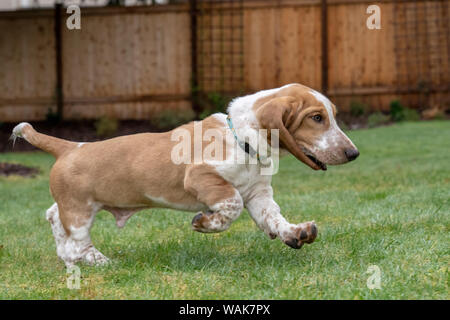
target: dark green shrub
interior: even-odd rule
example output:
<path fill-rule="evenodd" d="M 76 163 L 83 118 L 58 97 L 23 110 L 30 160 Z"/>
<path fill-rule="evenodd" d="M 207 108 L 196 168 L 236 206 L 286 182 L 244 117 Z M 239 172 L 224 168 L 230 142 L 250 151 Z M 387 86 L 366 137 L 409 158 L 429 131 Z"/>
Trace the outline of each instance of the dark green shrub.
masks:
<path fill-rule="evenodd" d="M 203 101 L 202 106 L 201 106 L 203 110 L 200 114 L 198 118 L 203 119 L 207 117 L 212 114 L 220 112 L 225 113 L 231 98 L 220 94 L 221 93 L 212 92 L 207 95 L 206 100 L 207 101 Z"/>
<path fill-rule="evenodd" d="M 400 101 L 396 100 L 395 100 L 391 102 L 390 107 L 390 115 L 392 120 L 396 122 L 405 121 L 416 121 L 420 120 L 420 116 L 418 112 L 416 110 L 408 108 L 403 106 Z"/>
<path fill-rule="evenodd" d="M 404 112 L 404 107 L 399 100 L 395 100 L 390 103 L 390 115 L 392 120 L 396 122 L 403 121 L 405 117 Z"/>
<path fill-rule="evenodd" d="M 166 130 L 174 128 L 180 125 L 188 122 L 194 120 L 195 114 L 191 109 L 185 110 L 174 110 L 166 109 L 168 110 L 163 110 L 154 115 L 150 120 L 151 125 L 156 128 L 162 130 Z"/>
<path fill-rule="evenodd" d="M 404 121 L 418 121 L 420 120 L 420 116 L 418 112 L 415 109 L 405 108 L 403 112 L 404 116 Z"/>
<path fill-rule="evenodd" d="M 96 135 L 99 137 L 107 137 L 111 136 L 115 133 L 117 132 L 118 126 L 119 124 L 117 119 L 106 117 L 108 116 L 103 116 L 97 120 L 94 124 L 96 129 Z"/>
<path fill-rule="evenodd" d="M 359 117 L 364 115 L 368 109 L 367 105 L 358 101 L 352 101 L 350 104 L 350 113 L 352 116 Z"/>
<path fill-rule="evenodd" d="M 381 112 L 376 112 L 370 115 L 369 116 L 367 122 L 369 128 L 371 128 L 386 124 L 390 122 L 390 118 L 389 115 L 386 115 Z"/>

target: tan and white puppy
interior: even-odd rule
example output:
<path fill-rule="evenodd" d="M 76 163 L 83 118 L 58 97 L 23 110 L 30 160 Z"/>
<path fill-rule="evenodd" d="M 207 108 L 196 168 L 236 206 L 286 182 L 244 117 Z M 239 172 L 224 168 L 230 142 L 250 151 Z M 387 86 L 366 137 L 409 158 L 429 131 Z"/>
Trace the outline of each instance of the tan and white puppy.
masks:
<path fill-rule="evenodd" d="M 108 259 L 93 246 L 89 233 L 96 213 L 103 209 L 113 213 L 118 227 L 123 227 L 129 217 L 141 209 L 160 207 L 199 212 L 192 221 L 193 229 L 200 232 L 220 232 L 227 229 L 245 207 L 257 225 L 271 238 L 279 237 L 285 244 L 298 249 L 305 243 L 312 243 L 318 234 L 314 221 L 291 225 L 281 214 L 280 208 L 274 200 L 271 184 L 271 175 L 261 175 L 261 168 L 264 164 L 259 161 L 241 164 L 229 160 L 249 151 L 235 146 L 248 137 L 256 136 L 260 139 L 260 129 L 279 129 L 280 149 L 287 151 L 315 170 L 326 170 L 326 164 L 341 164 L 355 159 L 359 154 L 355 146 L 339 128 L 335 120 L 336 108 L 325 96 L 309 88 L 295 83 L 275 89 L 267 90 L 235 99 L 229 104 L 228 113 L 236 134 L 236 139 L 220 139 L 220 134 L 210 138 L 225 150 L 218 161 L 215 152 L 199 161 L 177 163 L 173 162 L 173 151 L 178 142 L 173 137 L 178 132 L 189 132 L 195 135 L 196 126 L 201 125 L 203 132 L 209 129 L 229 137 L 230 128 L 225 114 L 215 114 L 200 122 L 191 122 L 166 133 L 145 133 L 119 137 L 103 141 L 88 143 L 76 143 L 37 133 L 29 123 L 21 123 L 14 128 L 12 138 L 21 137 L 37 147 L 54 155 L 56 160 L 50 174 L 50 191 L 56 202 L 47 211 L 47 218 L 51 225 L 56 242 L 57 254 L 69 266 L 79 261 L 95 264 L 107 263 Z M 202 149 L 207 148 L 207 141 L 202 139 L 200 145 Z M 271 138 L 270 134 L 264 140 L 270 148 Z M 196 141 L 191 141 L 193 149 Z M 249 146 L 256 150 L 258 146 Z"/>

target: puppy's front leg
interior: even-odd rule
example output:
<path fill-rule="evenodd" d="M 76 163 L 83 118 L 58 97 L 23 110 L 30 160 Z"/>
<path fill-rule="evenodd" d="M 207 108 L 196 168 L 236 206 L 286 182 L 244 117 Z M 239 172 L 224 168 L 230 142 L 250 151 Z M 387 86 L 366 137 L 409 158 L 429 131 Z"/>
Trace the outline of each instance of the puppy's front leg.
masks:
<path fill-rule="evenodd" d="M 273 200 L 273 193 L 271 187 L 260 191 L 248 201 L 245 205 L 254 221 L 267 235 L 273 239 L 277 236 L 286 244 L 291 247 L 297 249 L 301 248 L 304 243 L 312 243 L 316 238 L 318 231 L 317 227 L 314 221 L 301 223 L 296 225 L 290 223 L 281 215 L 280 208 L 277 203 Z"/>
<path fill-rule="evenodd" d="M 195 231 L 206 233 L 222 232 L 230 227 L 231 223 L 239 217 L 243 209 L 243 201 L 238 191 L 229 183 L 225 180 L 211 167 L 207 165 L 197 165 L 189 168 L 185 177 L 184 186 L 187 191 L 196 196 L 198 200 L 206 205 L 210 209 L 206 212 L 200 212 L 192 219 L 192 226 Z"/>

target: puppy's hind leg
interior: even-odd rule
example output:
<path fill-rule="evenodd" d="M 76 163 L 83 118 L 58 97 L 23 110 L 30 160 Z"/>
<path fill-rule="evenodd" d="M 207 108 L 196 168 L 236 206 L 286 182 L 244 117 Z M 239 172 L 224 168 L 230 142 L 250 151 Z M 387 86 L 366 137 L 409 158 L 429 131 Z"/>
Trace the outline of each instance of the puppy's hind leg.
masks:
<path fill-rule="evenodd" d="M 74 226 L 70 227 L 70 235 L 66 243 L 66 247 L 65 247 L 67 256 L 65 262 L 70 264 L 78 261 L 82 261 L 90 265 L 103 265 L 108 263 L 109 259 L 105 256 L 98 250 L 92 244 L 89 232 L 91 227 L 93 218 L 89 221 L 88 221 L 83 225 L 76 227 Z"/>
<path fill-rule="evenodd" d="M 55 204 L 47 212 L 47 218 L 51 224 L 57 246 L 57 254 L 65 263 L 68 267 L 78 262 L 82 261 L 90 265 L 102 265 L 108 263 L 109 259 L 96 249 L 93 245 L 89 234 L 95 215 L 99 208 L 84 210 L 80 213 L 75 212 L 71 210 L 65 210 Z"/>
<path fill-rule="evenodd" d="M 55 239 L 57 256 L 64 260 L 64 255 L 66 242 L 68 238 L 68 236 L 60 220 L 59 216 L 59 212 L 57 203 L 54 203 L 46 212 L 46 218 L 49 222 L 51 226 L 53 234 Z"/>

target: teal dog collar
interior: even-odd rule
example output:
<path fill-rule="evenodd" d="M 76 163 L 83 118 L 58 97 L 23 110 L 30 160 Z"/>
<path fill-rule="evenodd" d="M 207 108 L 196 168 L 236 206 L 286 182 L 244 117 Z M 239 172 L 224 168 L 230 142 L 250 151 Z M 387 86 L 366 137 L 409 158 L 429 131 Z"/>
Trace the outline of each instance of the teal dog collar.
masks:
<path fill-rule="evenodd" d="M 227 122 L 230 129 L 233 134 L 234 137 L 241 149 L 251 156 L 254 157 L 256 156 L 257 160 L 261 162 L 261 159 L 259 153 L 250 145 L 247 142 L 239 140 L 239 139 L 237 135 L 230 116 L 228 114 L 227 118 Z"/>

